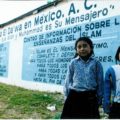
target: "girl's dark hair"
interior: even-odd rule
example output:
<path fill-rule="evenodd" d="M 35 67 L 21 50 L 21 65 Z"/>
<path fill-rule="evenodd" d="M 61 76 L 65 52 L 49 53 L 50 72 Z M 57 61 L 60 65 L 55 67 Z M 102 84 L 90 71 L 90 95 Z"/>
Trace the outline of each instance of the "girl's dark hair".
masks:
<path fill-rule="evenodd" d="M 115 58 L 117 64 L 117 61 L 119 61 L 119 56 L 120 50 L 120 46 L 119 46 L 116 53 Z"/>
<path fill-rule="evenodd" d="M 81 37 L 77 39 L 75 43 L 75 50 L 77 50 L 77 46 L 78 42 L 83 41 L 87 42 L 90 46 L 91 50 L 90 57 L 93 53 L 94 54 L 93 48 L 94 48 L 92 40 L 88 37 Z M 77 57 L 78 55 L 76 52 L 74 57 Z"/>

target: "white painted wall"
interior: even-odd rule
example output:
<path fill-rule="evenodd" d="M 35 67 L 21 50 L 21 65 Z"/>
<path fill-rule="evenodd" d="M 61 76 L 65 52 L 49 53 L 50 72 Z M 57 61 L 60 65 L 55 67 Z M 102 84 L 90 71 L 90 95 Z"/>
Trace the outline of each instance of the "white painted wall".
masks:
<path fill-rule="evenodd" d="M 90 0 L 86 1 L 86 5 L 84 0 L 82 1 L 65 1 L 55 6 L 48 8 L 37 14 L 32 15 L 7 26 L 0 28 L 0 45 L 2 45 L 0 52 L 0 71 L 2 70 L 1 66 L 6 66 L 6 72 L 0 72 L 2 74 L 4 74 L 0 76 L 0 82 L 17 86 L 23 87 L 28 89 L 44 91 L 59 92 L 63 92 L 64 81 L 67 70 L 68 65 L 74 54 L 74 43 L 77 38 L 86 34 L 91 37 L 95 45 L 95 54 L 97 58 L 101 61 L 104 67 L 105 71 L 109 65 L 114 64 L 114 55 L 116 50 L 120 43 L 120 36 L 119 32 L 120 22 L 120 15 L 119 11 L 120 5 L 119 0 L 96 1 Z M 54 42 L 53 39 L 57 40 L 57 42 L 44 45 L 40 45 L 34 46 L 35 42 L 42 41 L 46 41 L 50 40 L 50 41 Z M 44 59 L 48 62 L 41 62 L 46 66 L 44 67 L 37 67 L 37 64 L 40 64 L 37 59 L 42 60 L 40 59 Z M 58 35 L 54 36 L 53 32 L 60 32 L 63 30 L 69 32 L 62 35 Z M 34 36 L 37 36 L 37 40 L 26 42 L 24 42 L 24 38 L 29 39 Z M 57 62 L 57 60 L 67 60 L 68 57 L 70 59 L 66 62 Z M 39 18 L 39 23 L 35 25 L 35 19 Z M 47 33 L 51 33 L 53 36 L 46 37 Z M 71 22 L 69 24 L 65 21 L 69 18 Z M 20 30 L 16 31 L 16 27 L 20 26 Z M 47 71 L 45 72 L 40 72 L 41 68 Z M 43 81 L 35 82 L 35 78 Z M 36 60 L 30 64 L 30 59 Z M 38 74 L 45 75 L 45 77 L 38 76 Z M 39 29 L 39 32 L 35 31 L 35 29 Z M 43 36 L 43 38 L 39 39 L 39 36 Z M 91 7 L 90 9 L 86 9 L 86 7 Z M 75 30 L 81 27 L 81 30 Z M 57 79 L 60 82 L 57 85 Z M 60 26 L 56 26 L 58 22 Z M 25 33 L 29 31 L 29 35 Z M 45 84 L 44 80 L 48 81 Z M 75 19 L 78 17 L 79 21 Z M 36 56 L 39 56 L 42 55 L 41 58 Z M 71 32 L 72 29 L 75 33 Z M 44 22 L 42 24 L 42 18 Z M 27 22 L 27 28 L 25 28 Z M 98 31 L 101 34 L 97 34 Z M 6 47 L 6 43 L 9 45 Z M 63 51 L 63 47 L 66 48 Z M 45 29 L 48 27 L 50 29 Z M 52 19 L 48 17 L 52 17 Z M 22 36 L 20 35 L 22 32 Z M 53 73 L 51 72 L 56 71 Z M 85 30 L 88 29 L 90 30 Z M 5 36 L 4 34 L 5 31 Z"/>

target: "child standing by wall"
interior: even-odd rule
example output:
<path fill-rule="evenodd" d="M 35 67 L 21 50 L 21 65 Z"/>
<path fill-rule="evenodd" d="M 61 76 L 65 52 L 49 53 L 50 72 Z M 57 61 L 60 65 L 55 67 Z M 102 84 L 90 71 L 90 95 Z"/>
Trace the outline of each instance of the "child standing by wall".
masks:
<path fill-rule="evenodd" d="M 112 119 L 120 119 L 120 47 L 118 47 L 115 57 L 116 63 L 116 65 L 114 65 L 108 68 L 108 70 L 107 70 L 105 75 L 104 90 L 104 112 L 108 114 L 109 114 L 109 118 Z"/>
<path fill-rule="evenodd" d="M 81 37 L 76 41 L 75 46 L 76 53 L 74 59 L 72 59 L 70 64 L 68 70 L 65 82 L 64 91 L 66 99 L 64 105 L 63 110 L 61 116 L 62 119 L 81 119 L 86 118 L 84 119 L 91 118 L 100 118 L 98 108 L 102 103 L 103 87 L 103 68 L 100 62 L 93 57 L 94 53 L 93 48 L 93 44 L 91 40 L 87 37 Z"/>

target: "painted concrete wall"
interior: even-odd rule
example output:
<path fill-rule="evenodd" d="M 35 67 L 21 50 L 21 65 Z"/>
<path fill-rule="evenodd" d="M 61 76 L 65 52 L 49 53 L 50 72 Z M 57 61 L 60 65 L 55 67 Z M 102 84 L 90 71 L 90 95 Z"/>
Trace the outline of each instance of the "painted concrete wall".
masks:
<path fill-rule="evenodd" d="M 73 57 L 75 52 L 74 48 L 74 44 L 76 39 L 81 36 L 90 36 L 93 41 L 94 45 L 95 56 L 100 60 L 104 67 L 104 72 L 111 65 L 115 63 L 114 56 L 117 48 L 120 44 L 120 15 L 119 11 L 120 5 L 120 1 L 118 0 L 95 1 L 91 0 L 82 0 L 84 1 L 78 0 L 74 1 L 64 1 L 55 6 L 53 6 L 44 10 L 39 13 L 24 18 L 16 22 L 6 26 L 0 29 L 0 82 L 17 86 L 20 86 L 28 89 L 54 92 L 56 91 L 63 92 L 63 87 L 68 65 L 70 61 Z"/>

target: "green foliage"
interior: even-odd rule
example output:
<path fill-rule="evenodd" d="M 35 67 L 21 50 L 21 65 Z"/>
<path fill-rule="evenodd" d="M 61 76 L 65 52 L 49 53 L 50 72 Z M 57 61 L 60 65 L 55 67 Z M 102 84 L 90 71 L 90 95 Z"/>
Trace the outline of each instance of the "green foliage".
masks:
<path fill-rule="evenodd" d="M 0 119 L 35 119 L 59 119 L 60 115 L 63 105 L 63 95 L 60 93 L 52 93 L 46 92 L 34 91 L 25 89 L 18 87 L 2 84 L 0 84 Z M 54 104 L 56 105 L 56 109 L 55 111 L 51 111 L 47 109 L 47 106 L 50 105 L 54 105 Z"/>

